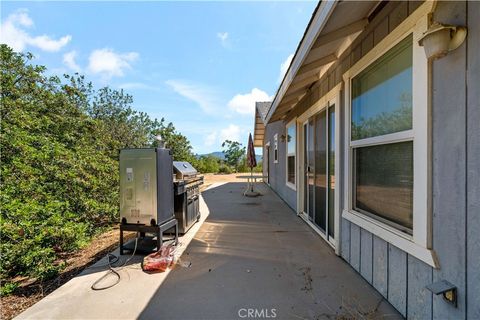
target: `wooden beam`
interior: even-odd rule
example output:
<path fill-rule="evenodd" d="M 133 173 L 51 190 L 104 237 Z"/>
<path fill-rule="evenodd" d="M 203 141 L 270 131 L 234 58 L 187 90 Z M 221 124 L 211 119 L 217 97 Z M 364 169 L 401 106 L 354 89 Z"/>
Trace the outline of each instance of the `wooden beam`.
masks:
<path fill-rule="evenodd" d="M 293 90 L 297 89 L 302 88 L 311 84 L 319 80 L 319 76 L 318 74 L 314 74 L 316 75 L 307 78 L 301 81 L 294 83 L 290 86 L 289 90 Z"/>
<path fill-rule="evenodd" d="M 325 44 L 348 36 L 355 33 L 363 30 L 368 24 L 368 18 L 363 19 L 359 20 L 350 24 L 335 30 L 324 35 L 319 36 L 312 47 L 311 50 L 317 49 Z"/>
<path fill-rule="evenodd" d="M 312 62 L 305 65 L 300 68 L 297 74 L 297 76 L 313 70 L 314 69 L 319 69 L 325 65 L 336 60 L 337 58 L 335 54 L 330 54 L 326 56 L 324 56 Z"/>
<path fill-rule="evenodd" d="M 281 105 L 288 104 L 293 102 L 294 103 L 298 101 L 300 99 L 301 95 L 300 93 L 287 99 L 282 99 L 281 104 L 280 102 L 279 106 Z"/>

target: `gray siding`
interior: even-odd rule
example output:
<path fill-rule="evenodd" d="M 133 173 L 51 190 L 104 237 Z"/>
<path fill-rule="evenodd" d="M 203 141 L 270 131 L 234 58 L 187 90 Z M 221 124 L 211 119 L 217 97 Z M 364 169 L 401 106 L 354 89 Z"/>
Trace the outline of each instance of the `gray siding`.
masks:
<path fill-rule="evenodd" d="M 468 25 L 469 33 L 466 43 L 446 57 L 432 62 L 432 164 L 433 247 L 440 261 L 440 269 L 434 269 L 422 262 L 380 239 L 373 236 L 373 247 L 370 248 L 368 233 L 353 225 L 342 223 L 343 227 L 351 230 L 342 230 L 342 241 L 349 242 L 349 246 L 342 242 L 342 252 L 347 252 L 351 260 L 345 259 L 357 270 L 360 263 L 360 273 L 367 281 L 371 281 L 368 264 L 371 260 L 373 264 L 372 285 L 383 295 L 387 296 L 390 303 L 405 316 L 412 319 L 480 319 L 480 132 L 480 67 L 478 51 L 480 53 L 480 2 L 439 2 L 434 19 L 447 24 Z M 439 296 L 433 296 L 424 286 L 440 279 L 445 279 L 456 285 L 459 291 L 458 308 L 452 307 Z M 371 38 L 367 35 L 350 54 L 351 64 L 361 58 L 370 47 Z M 389 26 L 398 25 L 397 19 L 404 20 L 405 16 L 405 3 L 401 3 L 389 15 Z M 374 31 L 373 44 L 386 35 L 378 29 L 382 25 L 385 29 L 386 21 L 382 20 Z M 355 234 L 361 234 L 360 246 L 357 238 L 349 236 L 353 229 Z M 344 58 L 340 67 L 348 69 L 348 58 Z"/>
<path fill-rule="evenodd" d="M 441 23 L 468 26 L 468 40 L 459 48 L 447 56 L 432 63 L 432 110 L 431 114 L 432 134 L 432 179 L 433 247 L 440 262 L 440 269 L 434 269 L 417 259 L 345 219 L 341 218 L 341 256 L 385 297 L 396 308 L 406 317 L 414 319 L 480 319 L 480 57 L 480 2 L 438 2 L 434 18 Z M 351 47 L 311 90 L 287 117 L 286 121 L 303 112 L 343 79 L 341 75 L 370 50 L 419 6 L 420 2 L 389 2 L 371 22 Z M 445 279 L 457 286 L 459 295 L 458 308 L 454 308 L 438 296 L 433 296 L 424 286 L 441 279 Z M 294 195 L 287 194 L 284 200 L 294 203 Z M 284 167 L 278 176 L 285 181 Z M 283 191 L 277 191 L 281 196 Z"/>
<path fill-rule="evenodd" d="M 407 277 L 408 281 L 407 298 L 408 311 L 407 314 L 410 319 L 432 319 L 432 293 L 425 288 L 428 285 L 432 283 L 432 268 L 414 257 L 409 255 L 408 258 L 408 272 Z"/>
<path fill-rule="evenodd" d="M 433 296 L 433 317 L 437 319 L 454 318 L 458 319 L 465 317 L 466 305 L 466 287 L 465 270 L 466 254 L 465 250 L 466 236 L 466 170 L 465 165 L 466 161 L 466 94 L 466 43 L 445 57 L 433 62 L 433 90 L 432 94 L 433 144 L 433 248 L 437 252 L 441 268 L 433 272 L 433 281 L 445 279 L 457 286 L 459 291 L 458 308 L 453 308 L 442 300 L 441 296 Z M 466 2 L 455 2 L 453 3 L 439 3 L 434 18 L 442 23 L 466 25 Z"/>
<path fill-rule="evenodd" d="M 372 234 L 368 231 L 361 229 L 361 251 L 360 256 L 361 254 L 360 265 L 360 271 L 363 277 L 370 283 L 372 283 L 373 260 L 373 241 Z"/>
<path fill-rule="evenodd" d="M 406 296 L 407 288 L 407 254 L 403 251 L 394 246 L 389 244 L 388 246 L 389 250 L 388 269 L 388 300 L 402 315 L 406 316 L 407 308 L 407 294 Z"/>
<path fill-rule="evenodd" d="M 372 285 L 386 298 L 388 298 L 388 243 L 377 237 L 373 235 L 373 280 Z"/>
<path fill-rule="evenodd" d="M 281 136 L 286 134 L 286 124 L 282 121 L 277 121 L 267 125 L 266 127 L 264 139 L 264 144 L 270 142 L 270 160 L 269 158 L 270 174 L 269 181 L 271 187 L 290 207 L 296 211 L 296 191 L 295 191 L 286 185 L 286 143 L 281 141 Z M 278 163 L 274 163 L 274 135 L 278 133 Z"/>
<path fill-rule="evenodd" d="M 468 33 L 469 33 L 467 53 L 467 99 L 466 122 L 467 140 L 466 138 L 467 157 L 466 168 L 467 176 L 466 186 L 467 192 L 466 207 L 467 211 L 466 222 L 467 232 L 466 230 L 467 248 L 466 260 L 467 266 L 466 278 L 467 286 L 467 319 L 480 319 L 480 203 L 480 60 L 479 56 L 480 52 L 480 2 L 467 2 L 467 8 Z"/>

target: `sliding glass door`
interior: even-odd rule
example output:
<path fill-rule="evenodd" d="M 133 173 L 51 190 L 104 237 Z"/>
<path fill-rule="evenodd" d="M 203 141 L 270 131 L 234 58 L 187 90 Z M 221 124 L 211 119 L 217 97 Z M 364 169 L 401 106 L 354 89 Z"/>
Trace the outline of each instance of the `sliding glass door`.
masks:
<path fill-rule="evenodd" d="M 304 198 L 304 213 L 313 224 L 326 236 L 328 240 L 333 240 L 334 236 L 335 222 L 334 216 L 335 212 L 334 207 L 335 177 L 334 173 L 335 167 L 335 106 L 332 105 L 308 119 L 303 128 L 304 140 L 304 146 L 303 150 L 304 156 L 304 190 L 303 194 Z"/>

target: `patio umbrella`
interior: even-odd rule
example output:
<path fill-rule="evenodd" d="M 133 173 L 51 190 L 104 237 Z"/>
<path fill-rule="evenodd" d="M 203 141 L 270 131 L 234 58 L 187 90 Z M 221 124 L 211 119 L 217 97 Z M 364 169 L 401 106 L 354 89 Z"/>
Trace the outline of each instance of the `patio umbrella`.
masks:
<path fill-rule="evenodd" d="M 257 165 L 254 148 L 253 141 L 251 133 L 250 132 L 249 137 L 247 151 L 247 166 L 251 168 L 251 171 L 253 171 L 253 167 L 256 167 Z"/>
<path fill-rule="evenodd" d="M 250 167 L 251 171 L 251 178 L 249 184 L 248 188 L 247 186 L 248 192 L 245 193 L 246 196 L 255 196 L 259 195 L 257 191 L 256 193 L 253 188 L 253 168 L 257 166 L 256 158 L 255 153 L 252 136 L 250 132 L 249 137 L 247 149 L 247 166 Z"/>

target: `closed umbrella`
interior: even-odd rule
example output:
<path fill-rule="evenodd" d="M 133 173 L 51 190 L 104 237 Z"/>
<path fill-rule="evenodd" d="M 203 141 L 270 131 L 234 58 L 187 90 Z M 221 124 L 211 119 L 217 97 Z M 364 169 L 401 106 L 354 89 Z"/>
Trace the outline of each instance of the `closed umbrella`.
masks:
<path fill-rule="evenodd" d="M 253 141 L 251 133 L 250 132 L 249 137 L 247 151 L 247 166 L 251 168 L 251 171 L 253 171 L 253 167 L 256 167 L 257 165 L 254 148 Z"/>
<path fill-rule="evenodd" d="M 254 191 L 253 186 L 253 168 L 257 166 L 255 151 L 253 143 L 253 141 L 251 133 L 250 132 L 249 137 L 247 149 L 247 166 L 250 167 L 251 173 L 251 178 L 249 184 L 248 188 L 247 186 L 248 191 L 244 192 L 246 196 L 258 196 L 259 194 L 258 192 Z"/>

